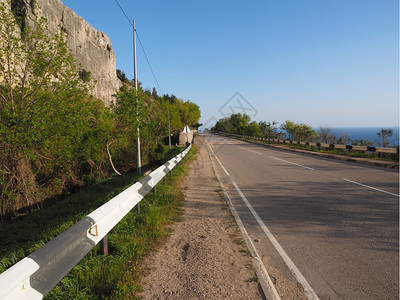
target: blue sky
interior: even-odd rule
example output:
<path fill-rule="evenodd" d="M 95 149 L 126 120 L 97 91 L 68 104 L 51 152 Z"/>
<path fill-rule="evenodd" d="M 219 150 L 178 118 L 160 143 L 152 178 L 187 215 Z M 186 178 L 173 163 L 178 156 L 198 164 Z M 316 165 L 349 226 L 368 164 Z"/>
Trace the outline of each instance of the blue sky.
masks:
<path fill-rule="evenodd" d="M 223 116 L 219 110 L 236 92 L 254 109 L 251 113 L 253 120 L 276 121 L 281 123 L 288 120 L 317 127 L 321 125 L 335 127 L 398 126 L 399 122 L 399 3 L 394 0 L 259 0 L 239 1 L 233 0 L 173 1 L 145 1 L 117 0 L 130 18 L 135 18 L 137 30 L 163 93 L 175 94 L 179 98 L 192 101 L 200 106 L 202 113 L 201 123 L 206 123 L 212 118 L 219 119 Z M 63 0 L 64 4 L 72 9 L 94 27 L 110 36 L 116 57 L 117 68 L 123 70 L 129 78 L 133 78 L 132 39 L 132 28 L 114 0 Z M 138 78 L 145 88 L 155 88 L 161 94 L 148 66 L 142 51 L 138 46 Z M 230 111 L 241 112 L 235 104 Z M 239 100 L 232 98 L 232 105 Z"/>

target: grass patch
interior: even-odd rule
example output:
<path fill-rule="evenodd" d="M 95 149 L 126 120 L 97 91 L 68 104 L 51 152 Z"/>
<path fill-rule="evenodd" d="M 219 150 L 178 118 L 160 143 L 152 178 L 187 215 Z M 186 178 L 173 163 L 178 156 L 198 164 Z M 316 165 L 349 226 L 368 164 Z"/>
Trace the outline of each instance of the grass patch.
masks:
<path fill-rule="evenodd" d="M 161 181 L 157 186 L 157 195 L 150 193 L 141 201 L 141 215 L 137 214 L 135 208 L 128 213 L 108 235 L 109 255 L 105 256 L 99 255 L 99 246 L 94 247 L 66 276 L 45 298 L 50 299 L 110 299 L 135 298 L 140 291 L 140 265 L 144 256 L 152 249 L 158 247 L 161 241 L 171 233 L 168 225 L 180 219 L 182 203 L 184 199 L 181 184 L 189 162 L 195 158 L 196 148 L 192 149 L 180 164 L 173 169 L 173 177 L 167 176 L 165 182 Z M 12 265 L 40 247 L 97 208 L 131 185 L 139 179 L 137 173 L 130 173 L 122 176 L 116 176 L 83 189 L 59 202 L 44 209 L 16 218 L 9 222 L 0 225 L 0 237 L 2 244 L 0 255 L 0 272 L 4 271 Z"/>
<path fill-rule="evenodd" d="M 258 283 L 259 282 L 259 278 L 257 277 L 252 277 L 254 278 L 251 278 L 245 281 L 249 282 L 254 282 Z"/>
<path fill-rule="evenodd" d="M 250 251 L 246 248 L 247 249 L 243 249 L 239 250 L 239 252 L 247 255 L 251 256 L 251 255 Z"/>

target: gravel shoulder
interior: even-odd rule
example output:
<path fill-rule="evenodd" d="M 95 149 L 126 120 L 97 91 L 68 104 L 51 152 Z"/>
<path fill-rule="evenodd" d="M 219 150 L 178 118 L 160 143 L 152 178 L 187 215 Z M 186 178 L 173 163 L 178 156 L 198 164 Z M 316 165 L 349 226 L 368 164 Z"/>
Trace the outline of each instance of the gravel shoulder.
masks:
<path fill-rule="evenodd" d="M 191 164 L 189 172 L 183 186 L 185 193 L 184 211 L 182 221 L 172 225 L 172 234 L 161 248 L 148 256 L 144 264 L 145 274 L 141 283 L 143 290 L 141 297 L 145 299 L 264 299 L 257 277 L 251 262 L 251 257 L 245 245 L 235 222 L 224 200 L 217 180 L 213 172 L 210 159 L 203 141 L 199 137 L 196 141 L 199 151 L 196 160 Z"/>

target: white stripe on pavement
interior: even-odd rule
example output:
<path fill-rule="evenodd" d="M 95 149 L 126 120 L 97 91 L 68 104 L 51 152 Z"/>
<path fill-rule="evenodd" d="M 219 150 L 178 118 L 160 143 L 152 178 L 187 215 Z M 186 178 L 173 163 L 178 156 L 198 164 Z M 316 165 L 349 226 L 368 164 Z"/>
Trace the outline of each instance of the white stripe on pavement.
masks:
<path fill-rule="evenodd" d="M 246 148 L 242 147 L 239 146 L 239 148 L 246 150 L 250 152 L 251 152 L 262 155 L 262 153 L 256 151 L 250 150 Z"/>
<path fill-rule="evenodd" d="M 207 139 L 204 140 L 207 142 L 207 143 L 213 155 L 221 166 L 224 171 L 228 177 L 229 176 L 230 176 L 228 172 L 222 164 L 212 149 Z"/>
<path fill-rule="evenodd" d="M 398 197 L 400 196 L 397 194 L 392 193 L 387 191 L 376 188 L 363 184 L 357 182 L 344 178 L 343 179 L 343 180 L 357 185 L 365 187 L 371 189 L 384 193 Z"/>
<path fill-rule="evenodd" d="M 298 281 L 303 287 L 306 295 L 308 299 L 313 300 L 319 299 L 319 298 L 313 289 L 299 270 L 270 231 L 252 207 L 251 205 L 234 180 L 231 179 L 232 183 L 250 211 L 270 241 L 281 256 L 284 261 L 295 277 Z"/>
<path fill-rule="evenodd" d="M 277 160 L 278 160 L 294 165 L 310 170 L 314 170 L 315 169 L 306 166 L 295 163 L 282 159 L 275 157 L 271 156 L 269 157 Z"/>
<path fill-rule="evenodd" d="M 253 208 L 234 180 L 230 177 L 230 179 L 237 191 L 248 208 L 264 232 L 270 241 L 281 256 L 284 261 L 295 277 L 298 281 L 303 287 L 306 295 L 308 299 L 313 300 L 318 300 L 319 298 L 313 289 L 299 270 L 278 242 Z M 221 162 L 210 147 L 211 152 L 227 175 L 229 176 L 229 174 Z"/>

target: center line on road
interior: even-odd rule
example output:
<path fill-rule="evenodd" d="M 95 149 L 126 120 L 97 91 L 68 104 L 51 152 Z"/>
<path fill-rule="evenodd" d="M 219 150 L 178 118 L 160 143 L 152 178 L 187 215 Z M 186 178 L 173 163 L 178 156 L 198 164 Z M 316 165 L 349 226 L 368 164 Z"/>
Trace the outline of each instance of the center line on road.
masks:
<path fill-rule="evenodd" d="M 310 170 L 315 170 L 312 168 L 308 167 L 295 163 L 282 159 L 276 157 L 270 156 L 272 158 L 278 160 L 294 165 Z"/>
<path fill-rule="evenodd" d="M 384 193 L 398 197 L 400 196 L 397 194 L 392 193 L 387 191 L 376 188 L 363 184 L 357 182 L 344 178 L 343 179 L 343 180 L 351 183 L 365 187 L 371 189 Z"/>
<path fill-rule="evenodd" d="M 256 153 L 257 154 L 262 155 L 262 153 L 256 151 L 250 150 L 246 148 L 242 147 L 239 146 L 239 148 L 246 150 L 250 152 Z"/>

